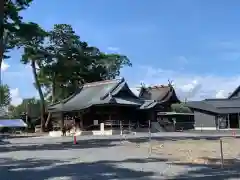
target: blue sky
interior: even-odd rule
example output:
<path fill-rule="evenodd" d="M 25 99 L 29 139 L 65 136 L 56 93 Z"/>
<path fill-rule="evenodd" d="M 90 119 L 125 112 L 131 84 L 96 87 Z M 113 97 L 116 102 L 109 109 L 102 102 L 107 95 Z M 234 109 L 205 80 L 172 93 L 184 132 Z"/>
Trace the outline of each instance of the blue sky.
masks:
<path fill-rule="evenodd" d="M 33 21 L 38 23 L 46 29 L 51 29 L 53 24 L 60 23 L 71 24 L 82 40 L 86 41 L 91 45 L 99 47 L 102 51 L 109 52 L 118 52 L 127 55 L 133 64 L 133 68 L 126 68 L 122 70 L 122 74 L 128 81 L 132 87 L 138 86 L 141 81 L 147 84 L 164 84 L 169 79 L 173 81 L 179 95 L 193 99 L 202 99 L 208 97 L 220 97 L 225 96 L 240 84 L 240 74 L 239 70 L 240 60 L 240 26 L 239 22 L 240 14 L 240 1 L 236 0 L 227 1 L 225 0 L 211 0 L 207 1 L 197 0 L 170 0 L 166 1 L 154 0 L 149 1 L 143 0 L 102 0 L 94 1 L 90 0 L 86 1 L 73 0 L 69 1 L 61 0 L 35 0 L 28 10 L 22 13 L 25 21 Z M 2 72 L 4 82 L 9 84 L 14 91 L 13 96 L 19 100 L 22 98 L 36 96 L 37 93 L 32 84 L 33 79 L 30 68 L 20 64 L 20 52 L 14 51 L 11 54 L 12 58 L 4 62 L 10 66 Z"/>

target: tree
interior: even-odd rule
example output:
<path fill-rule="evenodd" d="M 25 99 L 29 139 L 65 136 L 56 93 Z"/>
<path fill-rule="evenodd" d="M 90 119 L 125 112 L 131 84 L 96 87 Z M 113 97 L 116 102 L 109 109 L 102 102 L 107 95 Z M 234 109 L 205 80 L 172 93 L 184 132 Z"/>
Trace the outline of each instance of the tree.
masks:
<path fill-rule="evenodd" d="M 24 50 L 24 52 L 22 55 L 22 59 L 21 61 L 25 64 L 29 64 L 31 65 L 35 83 L 37 91 L 38 91 L 41 102 L 40 104 L 41 114 L 41 130 L 44 131 L 45 117 L 44 119 L 45 113 L 45 104 L 44 97 L 39 80 L 37 74 L 37 65 L 41 66 L 41 61 L 46 57 L 43 44 L 44 46 L 44 41 L 46 37 L 48 34 L 37 24 L 33 23 L 29 23 L 21 27 L 24 31 L 29 33 L 25 34 L 25 33 L 20 34 L 20 36 L 19 41 Z"/>
<path fill-rule="evenodd" d="M 3 20 L 1 21 L 0 30 L 0 70 L 4 58 L 9 58 L 6 54 L 9 50 L 13 49 L 17 44 L 18 46 L 18 42 L 17 38 L 19 37 L 19 32 L 20 34 L 24 33 L 26 34 L 29 32 L 23 32 L 22 25 L 24 25 L 23 21 L 22 23 L 22 18 L 19 14 L 20 12 L 28 7 L 32 1 L 33 0 L 4 0 L 4 10 L 1 15 L 2 18 L 3 16 Z M 0 85 L 1 83 L 1 74 L 0 76 Z"/>
<path fill-rule="evenodd" d="M 34 98 L 30 98 L 28 99 L 23 99 L 22 103 L 16 106 L 12 105 L 11 105 L 8 107 L 9 115 L 11 118 L 20 118 L 22 115 L 23 114 L 27 113 L 31 118 L 35 118 L 39 117 L 41 113 L 39 108 L 40 106 L 40 100 Z"/>
<path fill-rule="evenodd" d="M 9 105 L 11 101 L 11 97 L 9 87 L 6 85 L 0 85 L 0 108 L 1 108 L 5 107 Z"/>
<path fill-rule="evenodd" d="M 85 42 L 80 40 L 80 38 L 74 31 L 70 25 L 64 24 L 56 24 L 53 29 L 49 32 L 49 36 L 45 42 L 47 45 L 44 50 L 47 56 L 45 56 L 45 60 L 41 62 L 40 68 L 38 72 L 38 78 L 41 85 L 44 89 L 46 93 L 45 96 L 49 98 L 50 103 L 63 100 L 75 92 L 82 84 L 90 82 L 110 79 L 114 79 L 116 77 L 120 74 L 120 69 L 124 66 L 131 66 L 129 59 L 125 56 L 117 54 L 108 54 L 101 52 L 98 48 L 90 46 Z M 46 126 L 50 119 L 50 113 L 46 122 Z"/>
<path fill-rule="evenodd" d="M 192 113 L 192 112 L 187 106 L 186 107 L 184 103 L 175 103 L 177 104 L 172 104 L 171 106 L 171 110 L 178 113 Z"/>
<path fill-rule="evenodd" d="M 120 69 L 124 66 L 131 66 L 129 59 L 125 56 L 117 54 L 108 54 L 101 52 L 98 48 L 89 46 L 86 42 L 80 40 L 80 38 L 74 31 L 70 25 L 64 24 L 58 24 L 54 26 L 53 30 L 49 32 L 49 46 L 45 49 L 49 55 L 45 60 L 45 64 L 41 66 L 40 70 L 38 75 L 42 85 L 46 91 L 46 95 L 50 98 L 52 102 L 61 100 L 67 97 L 72 94 L 84 83 L 103 80 L 113 79 L 120 75 Z"/>

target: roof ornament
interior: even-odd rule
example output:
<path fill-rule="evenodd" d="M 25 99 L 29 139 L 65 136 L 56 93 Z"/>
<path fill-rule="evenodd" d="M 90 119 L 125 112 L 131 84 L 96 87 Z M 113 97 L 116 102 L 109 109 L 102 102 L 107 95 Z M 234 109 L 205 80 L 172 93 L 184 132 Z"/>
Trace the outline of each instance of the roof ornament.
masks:
<path fill-rule="evenodd" d="M 110 98 L 111 99 L 112 99 L 112 95 L 110 91 L 108 95 Z"/>
<path fill-rule="evenodd" d="M 173 88 L 174 84 L 173 81 L 168 79 L 168 86 L 171 88 Z"/>

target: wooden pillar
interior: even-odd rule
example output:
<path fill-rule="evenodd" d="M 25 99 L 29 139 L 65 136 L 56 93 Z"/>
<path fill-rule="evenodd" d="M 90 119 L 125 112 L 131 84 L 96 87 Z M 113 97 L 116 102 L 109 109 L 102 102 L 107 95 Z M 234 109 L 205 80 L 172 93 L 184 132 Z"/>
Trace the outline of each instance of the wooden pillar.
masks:
<path fill-rule="evenodd" d="M 230 122 L 229 113 L 227 116 L 228 125 L 227 129 L 230 129 Z"/>
<path fill-rule="evenodd" d="M 151 111 L 151 121 L 155 121 L 155 112 L 153 108 Z"/>
<path fill-rule="evenodd" d="M 79 123 L 77 124 L 77 128 L 80 128 L 78 129 L 83 130 L 83 113 L 81 112 L 78 113 L 79 119 Z"/>
<path fill-rule="evenodd" d="M 109 115 L 109 120 L 111 124 L 111 131 L 112 129 L 112 122 L 111 118 L 112 120 L 111 115 L 111 111 Z"/>
<path fill-rule="evenodd" d="M 64 113 L 62 111 L 60 116 L 61 120 L 60 118 L 60 125 L 62 131 L 64 127 Z"/>
<path fill-rule="evenodd" d="M 216 117 L 217 128 L 216 126 L 217 130 L 221 129 L 220 128 L 220 122 L 221 124 L 218 114 Z"/>
<path fill-rule="evenodd" d="M 60 113 L 61 113 L 60 116 L 61 120 L 60 118 L 60 125 L 62 131 L 64 127 L 64 117 L 63 106 L 63 102 L 61 102 L 62 110 Z"/>
<path fill-rule="evenodd" d="M 240 113 L 238 113 L 238 128 L 240 128 Z"/>

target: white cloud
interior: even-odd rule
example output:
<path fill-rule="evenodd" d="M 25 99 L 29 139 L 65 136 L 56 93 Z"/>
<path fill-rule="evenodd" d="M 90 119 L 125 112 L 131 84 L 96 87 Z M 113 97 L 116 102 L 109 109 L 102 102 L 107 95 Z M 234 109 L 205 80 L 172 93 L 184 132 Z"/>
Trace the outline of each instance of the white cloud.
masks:
<path fill-rule="evenodd" d="M 16 106 L 17 105 L 21 104 L 23 99 L 21 98 L 20 93 L 18 88 L 14 88 L 16 89 L 11 89 L 10 91 L 11 97 L 12 99 L 11 104 Z"/>
<path fill-rule="evenodd" d="M 168 80 L 173 81 L 177 94 L 181 100 L 186 98 L 189 100 L 199 100 L 207 98 L 212 98 L 219 97 L 217 98 L 227 97 L 229 93 L 231 93 L 236 88 L 240 85 L 240 74 L 235 76 L 229 77 L 220 76 L 216 75 L 198 75 L 189 73 L 182 71 L 177 71 L 158 69 L 154 68 L 150 66 L 141 66 L 141 71 L 146 71 L 144 80 L 143 78 L 144 83 L 153 85 L 156 84 L 167 84 Z"/>
<path fill-rule="evenodd" d="M 11 66 L 3 61 L 1 66 L 1 70 L 2 72 L 7 70 L 7 69 Z"/>
<path fill-rule="evenodd" d="M 113 52 L 118 52 L 119 50 L 119 48 L 117 47 L 108 47 L 107 50 Z"/>
<path fill-rule="evenodd" d="M 216 98 L 223 98 L 227 97 L 227 95 L 225 91 L 223 90 L 219 90 L 216 94 Z"/>

